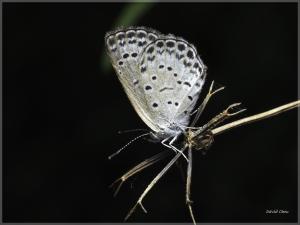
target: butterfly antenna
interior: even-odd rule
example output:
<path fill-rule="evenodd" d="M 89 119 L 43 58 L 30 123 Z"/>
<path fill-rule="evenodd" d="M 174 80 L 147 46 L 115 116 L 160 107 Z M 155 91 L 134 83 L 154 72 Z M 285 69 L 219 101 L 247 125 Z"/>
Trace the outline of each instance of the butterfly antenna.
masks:
<path fill-rule="evenodd" d="M 128 130 L 118 131 L 118 134 L 121 134 L 134 132 L 143 131 L 148 131 L 145 129 L 132 129 Z"/>
<path fill-rule="evenodd" d="M 130 141 L 125 145 L 117 151 L 108 157 L 109 160 L 118 154 L 128 146 L 135 141 L 141 138 L 142 137 L 146 136 L 150 134 L 150 132 L 143 134 L 138 136 Z"/>

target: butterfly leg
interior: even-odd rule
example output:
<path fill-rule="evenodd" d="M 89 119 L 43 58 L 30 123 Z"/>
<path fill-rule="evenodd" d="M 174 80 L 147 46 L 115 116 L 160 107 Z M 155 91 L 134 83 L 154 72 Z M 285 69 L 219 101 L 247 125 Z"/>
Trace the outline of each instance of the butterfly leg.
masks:
<path fill-rule="evenodd" d="M 163 145 L 166 147 L 172 149 L 175 153 L 178 152 L 167 144 L 165 142 L 169 140 L 171 138 L 169 137 L 167 138 L 162 140 L 161 143 Z"/>
<path fill-rule="evenodd" d="M 178 138 L 177 137 L 176 135 L 168 144 L 164 143 L 171 138 L 169 137 L 165 139 L 161 142 L 165 147 L 172 149 L 176 153 L 178 152 L 182 154 L 184 158 L 188 161 L 187 157 L 178 149 L 174 146 L 172 145 L 174 141 Z"/>
<path fill-rule="evenodd" d="M 177 160 L 181 155 L 180 153 L 177 153 L 175 156 L 163 169 L 151 182 L 147 187 L 139 198 L 135 205 L 133 207 L 126 216 L 124 220 L 126 221 L 132 214 L 135 210 L 138 205 L 142 208 L 145 213 L 147 213 L 147 212 L 144 207 L 143 208 L 142 202 L 144 198 L 147 194 L 158 181 L 169 169 Z M 185 146 L 182 151 L 183 152 L 186 148 L 186 146 Z"/>
<path fill-rule="evenodd" d="M 162 152 L 157 154 L 143 161 L 131 169 L 122 176 L 115 181 L 109 186 L 112 187 L 118 183 L 119 182 L 120 182 L 115 191 L 113 196 L 115 197 L 119 191 L 123 183 L 132 176 L 141 171 L 152 165 L 166 157 L 167 153 L 168 152 L 164 151 Z"/>
<path fill-rule="evenodd" d="M 196 225 L 196 221 L 195 221 L 193 213 L 192 206 L 193 201 L 190 199 L 191 193 L 191 187 L 192 169 L 192 149 L 193 148 L 189 147 L 188 152 L 188 158 L 189 160 L 187 168 L 187 172 L 186 187 L 186 203 L 188 207 L 192 220 L 194 224 L 195 225 Z"/>
<path fill-rule="evenodd" d="M 169 137 L 167 138 L 162 141 L 161 144 L 162 144 L 166 147 L 171 149 L 176 153 L 178 152 L 182 154 L 184 158 L 188 161 L 187 157 L 178 149 L 174 146 L 169 144 L 172 142 L 172 143 L 177 139 L 176 135 L 168 144 L 164 143 L 171 138 Z"/>
<path fill-rule="evenodd" d="M 177 140 L 178 136 L 176 136 L 169 142 L 168 146 L 169 146 L 174 150 L 177 152 L 180 152 L 187 161 L 188 163 L 188 159 L 182 151 L 176 148 L 173 144 L 176 140 Z"/>
<path fill-rule="evenodd" d="M 213 95 L 220 91 L 224 89 L 225 87 L 218 88 L 218 89 L 213 91 L 213 88 L 214 82 L 213 80 L 209 89 L 209 91 L 202 103 L 195 111 L 191 113 L 191 115 L 195 114 L 197 111 L 197 113 L 190 126 L 193 127 L 194 127 L 196 123 L 201 115 L 209 100 Z"/>

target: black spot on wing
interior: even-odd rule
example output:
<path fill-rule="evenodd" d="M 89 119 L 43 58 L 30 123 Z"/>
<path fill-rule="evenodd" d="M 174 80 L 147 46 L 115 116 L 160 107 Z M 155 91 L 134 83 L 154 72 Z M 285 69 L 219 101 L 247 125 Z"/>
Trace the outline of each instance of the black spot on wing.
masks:
<path fill-rule="evenodd" d="M 174 90 L 174 88 L 168 87 L 164 87 L 158 91 L 161 92 L 162 92 L 166 90 Z"/>
<path fill-rule="evenodd" d="M 191 69 L 189 72 L 193 74 L 196 74 L 196 71 Z"/>
<path fill-rule="evenodd" d="M 166 44 L 167 47 L 172 48 L 175 46 L 175 42 L 173 41 L 167 41 Z"/>
<path fill-rule="evenodd" d="M 194 55 L 193 51 L 189 50 L 187 53 L 187 57 L 191 59 L 194 59 Z"/>
<path fill-rule="evenodd" d="M 165 51 L 169 53 L 169 55 L 172 55 L 174 52 L 174 50 L 165 49 L 167 50 Z"/>
<path fill-rule="evenodd" d="M 185 49 L 185 45 L 181 43 L 179 43 L 177 47 L 179 51 L 184 51 Z"/>
<path fill-rule="evenodd" d="M 131 31 L 127 33 L 127 37 L 130 38 L 134 37 L 135 36 L 135 32 L 133 31 Z"/>
<path fill-rule="evenodd" d="M 135 44 L 137 42 L 136 39 L 132 39 L 134 40 L 129 40 L 128 43 L 131 44 Z"/>
<path fill-rule="evenodd" d="M 143 31 L 139 31 L 137 35 L 139 39 L 140 38 L 141 39 L 146 37 L 146 32 Z"/>
<path fill-rule="evenodd" d="M 147 53 L 151 54 L 152 52 L 153 54 L 154 48 L 153 46 L 152 46 L 148 48 Z"/>
<path fill-rule="evenodd" d="M 188 82 L 184 82 L 184 85 L 186 85 L 190 87 L 191 87 L 191 84 Z"/>
<path fill-rule="evenodd" d="M 185 67 L 190 67 L 191 65 L 191 63 L 186 60 L 184 60 L 183 63 Z"/>
<path fill-rule="evenodd" d="M 108 45 L 112 47 L 115 43 L 115 39 L 112 37 L 108 39 Z"/>
<path fill-rule="evenodd" d="M 117 34 L 117 39 L 119 40 L 123 40 L 125 38 L 125 34 L 124 33 L 121 33 Z"/>
<path fill-rule="evenodd" d="M 163 41 L 158 41 L 156 45 L 158 46 L 156 47 L 162 48 L 164 44 Z"/>
<path fill-rule="evenodd" d="M 142 47 L 146 45 L 148 43 L 145 41 L 139 41 L 138 44 L 139 47 Z"/>
<path fill-rule="evenodd" d="M 157 38 L 152 34 L 151 33 L 148 37 L 148 39 L 151 41 L 153 41 Z"/>
<path fill-rule="evenodd" d="M 155 57 L 155 55 L 151 56 L 153 57 L 149 56 L 148 55 L 147 60 L 152 61 L 154 61 Z"/>
<path fill-rule="evenodd" d="M 162 55 L 162 53 L 166 50 L 162 49 L 160 50 L 158 50 L 157 53 L 160 53 L 158 54 Z"/>
<path fill-rule="evenodd" d="M 153 103 L 152 105 L 154 108 L 158 107 L 158 104 L 157 103 Z"/>
<path fill-rule="evenodd" d="M 121 47 L 125 46 L 125 41 L 123 40 L 124 41 L 120 41 L 119 44 Z"/>
<path fill-rule="evenodd" d="M 176 53 L 176 58 L 179 60 L 183 58 L 184 56 L 185 55 L 181 54 Z"/>

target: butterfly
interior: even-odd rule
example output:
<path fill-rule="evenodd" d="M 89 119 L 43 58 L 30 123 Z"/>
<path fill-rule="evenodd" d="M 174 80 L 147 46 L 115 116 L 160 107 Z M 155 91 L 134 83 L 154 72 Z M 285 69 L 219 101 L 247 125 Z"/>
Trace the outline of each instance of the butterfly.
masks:
<path fill-rule="evenodd" d="M 177 154 L 149 185 L 137 202 L 127 215 L 125 219 L 129 218 L 138 204 L 146 212 L 142 204 L 142 200 L 151 188 L 179 157 L 182 156 L 188 161 L 187 180 L 187 188 L 186 201 L 188 205 L 193 222 L 195 222 L 191 206 L 190 194 L 191 172 L 191 149 L 205 149 L 209 147 L 213 140 L 213 136 L 209 130 L 216 125 L 235 113 L 229 113 L 229 110 L 240 104 L 233 104 L 226 110 L 214 118 L 201 128 L 194 127 L 210 97 L 225 87 L 213 91 L 213 82 L 210 87 L 209 92 L 203 102 L 196 110 L 194 109 L 206 79 L 207 69 L 197 52 L 196 48 L 183 38 L 177 37 L 171 34 L 165 35 L 153 29 L 142 27 L 130 27 L 128 28 L 122 28 L 109 32 L 105 36 L 105 42 L 106 50 L 120 82 L 132 105 L 139 116 L 151 130 L 150 132 L 139 136 L 131 141 L 147 135 L 153 140 L 161 143 L 168 148 L 174 150 Z M 121 185 L 126 179 L 147 166 L 149 166 L 163 157 L 160 153 L 135 167 L 118 180 L 122 180 L 117 190 L 118 191 Z M 174 144 L 182 134 L 186 137 L 182 148 L 178 148 Z M 187 157 L 183 151 L 189 147 L 189 152 Z M 192 122 L 190 121 L 193 114 L 196 114 Z M 119 153 L 122 149 L 111 156 Z"/>
<path fill-rule="evenodd" d="M 141 27 L 132 27 L 125 29 L 120 29 L 107 33 L 105 39 L 106 49 L 119 79 L 132 105 L 140 117 L 151 130 L 150 134 L 153 140 L 159 141 L 164 145 L 176 151 L 180 151 L 172 145 L 176 140 L 185 130 L 190 121 L 191 113 L 197 101 L 206 77 L 206 67 L 200 58 L 194 46 L 185 40 L 171 35 L 164 35 L 152 29 Z"/>

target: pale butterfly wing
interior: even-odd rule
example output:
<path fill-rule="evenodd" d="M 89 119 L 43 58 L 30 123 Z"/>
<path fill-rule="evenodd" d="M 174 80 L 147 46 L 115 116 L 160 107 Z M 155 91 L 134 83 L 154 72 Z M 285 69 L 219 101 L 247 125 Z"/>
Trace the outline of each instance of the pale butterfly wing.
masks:
<path fill-rule="evenodd" d="M 123 87 L 126 93 L 134 108 L 144 122 L 154 131 L 159 132 L 160 129 L 157 123 L 155 123 L 148 113 L 150 109 L 148 107 L 145 97 L 145 92 L 143 88 L 139 66 L 139 59 L 144 48 L 150 43 L 156 40 L 160 36 L 159 32 L 149 29 L 142 27 L 133 28 L 121 29 L 106 34 L 105 39 L 105 43 L 108 54 L 109 55 L 114 68 Z"/>
<path fill-rule="evenodd" d="M 149 107 L 151 119 L 160 125 L 163 129 L 170 127 L 170 124 L 174 124 L 179 127 L 182 127 L 188 125 L 191 111 L 192 111 L 198 99 L 200 92 L 205 81 L 206 73 L 206 67 L 198 55 L 196 49 L 191 44 L 180 38 L 170 35 L 158 39 L 147 46 L 144 50 L 141 57 L 140 66 L 141 76 L 143 77 L 145 93 L 145 98 Z"/>

